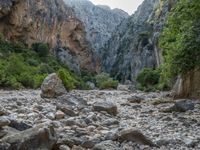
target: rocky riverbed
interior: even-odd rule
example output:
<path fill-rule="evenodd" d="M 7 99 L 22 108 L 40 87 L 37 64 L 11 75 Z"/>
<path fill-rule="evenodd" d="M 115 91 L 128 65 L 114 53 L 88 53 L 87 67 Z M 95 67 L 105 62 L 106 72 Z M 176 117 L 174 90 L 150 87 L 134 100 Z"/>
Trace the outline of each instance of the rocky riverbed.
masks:
<path fill-rule="evenodd" d="M 137 91 L 121 91 L 117 90 L 105 91 L 94 90 L 88 91 L 72 91 L 64 95 L 54 99 L 41 98 L 39 90 L 26 90 L 22 91 L 0 91 L 0 149 L 3 150 L 46 150 L 50 149 L 59 150 L 80 150 L 84 149 L 103 150 L 155 150 L 159 149 L 164 150 L 200 150 L 200 101 L 196 100 L 179 100 L 175 101 L 168 97 L 169 93 L 145 93 Z"/>

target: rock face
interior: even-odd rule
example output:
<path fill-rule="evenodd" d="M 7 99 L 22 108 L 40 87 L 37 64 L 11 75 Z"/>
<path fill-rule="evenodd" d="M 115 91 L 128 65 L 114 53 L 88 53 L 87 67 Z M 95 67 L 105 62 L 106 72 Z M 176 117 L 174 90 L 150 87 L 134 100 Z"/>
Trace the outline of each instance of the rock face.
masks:
<path fill-rule="evenodd" d="M 41 97 L 46 98 L 52 98 L 60 96 L 67 92 L 63 84 L 62 83 L 62 82 L 56 74 L 57 73 L 53 73 L 53 74 L 48 75 L 43 82 L 41 86 Z"/>
<path fill-rule="evenodd" d="M 103 70 L 109 73 L 114 77 L 124 82 L 128 80 L 134 81 L 139 72 L 145 67 L 154 68 L 158 66 L 162 63 L 162 58 L 161 51 L 158 46 L 158 39 L 165 23 L 166 18 L 171 6 L 167 1 L 151 0 L 145 0 L 134 14 L 128 18 L 123 21 L 116 29 L 113 33 L 110 39 L 106 44 L 104 48 L 102 56 L 102 60 Z"/>
<path fill-rule="evenodd" d="M 200 71 L 198 70 L 193 70 L 195 71 L 188 72 L 188 73 L 178 77 L 178 78 L 173 90 L 174 90 L 175 94 L 175 98 L 186 98 L 188 97 L 193 98 L 200 99 L 200 77 L 199 79 L 200 75 Z"/>
<path fill-rule="evenodd" d="M 75 16 L 71 8 L 65 5 L 64 0 L 45 0 L 41 1 L 23 0 L 4 0 L 0 2 L 0 32 L 4 34 L 4 35 L 7 40 L 16 41 L 22 42 L 30 46 L 34 43 L 41 42 L 49 44 L 54 51 L 55 55 L 62 58 L 61 60 L 68 65 L 71 63 L 74 65 L 78 65 L 80 69 L 81 68 L 92 70 L 93 69 L 92 60 L 92 51 L 88 43 L 85 38 L 85 32 L 84 26 Z M 69 58 L 67 63 L 67 57 L 73 57 L 76 63 L 72 62 Z M 60 48 L 67 49 L 63 52 Z M 63 60 L 64 56 L 65 60 Z"/>
<path fill-rule="evenodd" d="M 100 54 L 104 45 L 108 40 L 111 36 L 112 32 L 116 29 L 114 28 L 119 25 L 123 20 L 129 16 L 127 13 L 119 9 L 115 9 L 111 10 L 108 6 L 98 5 L 96 6 L 89 1 L 87 0 L 65 0 L 66 3 L 74 9 L 76 15 L 84 24 L 86 28 L 86 33 L 88 41 L 91 43 L 97 54 L 98 57 Z"/>

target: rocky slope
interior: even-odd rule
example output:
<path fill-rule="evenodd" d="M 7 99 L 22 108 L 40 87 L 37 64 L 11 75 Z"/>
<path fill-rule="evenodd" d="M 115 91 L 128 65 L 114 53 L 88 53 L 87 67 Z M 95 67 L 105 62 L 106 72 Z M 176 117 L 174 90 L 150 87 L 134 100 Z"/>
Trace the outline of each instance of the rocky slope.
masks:
<path fill-rule="evenodd" d="M 12 149 L 16 150 L 27 149 L 33 150 L 37 149 L 48 150 L 84 150 L 88 149 L 99 150 L 160 150 L 158 149 L 196 150 L 200 149 L 200 136 L 198 131 L 200 130 L 200 105 L 199 101 L 180 101 L 176 102 L 166 96 L 167 93 L 150 93 L 148 94 L 140 92 L 120 91 L 73 91 L 55 99 L 40 98 L 40 91 L 30 91 L 0 91 L 0 101 L 1 105 L 0 110 L 0 149 L 5 150 Z"/>
<path fill-rule="evenodd" d="M 76 15 L 84 24 L 86 28 L 87 38 L 90 42 L 97 53 L 97 55 L 101 52 L 102 48 L 107 41 L 111 36 L 111 34 L 114 30 L 116 26 L 120 24 L 123 20 L 129 16 L 127 13 L 119 9 L 115 9 L 111 10 L 108 6 L 98 5 L 97 6 L 91 3 L 90 1 L 86 0 L 65 0 L 66 3 L 74 9 Z"/>
<path fill-rule="evenodd" d="M 4 0 L 0 2 L 0 32 L 4 34 L 4 35 L 7 40 L 16 41 L 22 42 L 30 46 L 34 43 L 41 42 L 49 44 L 56 54 L 64 63 L 68 64 L 71 69 L 78 71 L 82 68 L 92 70 L 92 52 L 90 47 L 88 43 L 85 38 L 84 26 L 75 16 L 71 8 L 65 5 L 64 0 L 46 0 L 42 1 L 22 0 Z M 66 49 L 60 49 L 64 47 Z"/>
<path fill-rule="evenodd" d="M 153 0 L 145 0 L 138 9 L 135 14 L 130 17 L 121 23 L 114 32 L 112 36 L 105 46 L 104 48 L 102 64 L 105 71 L 111 73 L 111 75 L 123 81 L 130 80 L 134 81 L 135 78 L 142 69 L 146 67 L 154 68 L 158 66 L 162 63 L 162 53 L 158 45 L 158 39 L 165 23 L 166 18 L 169 11 L 174 2 L 175 1 L 167 2 L 169 1 Z"/>

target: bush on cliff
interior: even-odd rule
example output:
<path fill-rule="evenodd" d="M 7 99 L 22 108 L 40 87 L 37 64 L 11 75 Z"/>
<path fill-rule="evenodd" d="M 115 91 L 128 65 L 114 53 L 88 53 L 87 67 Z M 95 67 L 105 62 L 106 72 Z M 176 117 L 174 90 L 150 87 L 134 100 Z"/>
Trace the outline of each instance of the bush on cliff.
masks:
<path fill-rule="evenodd" d="M 49 53 L 49 48 L 48 44 L 40 43 L 36 43 L 32 44 L 32 49 L 37 52 L 40 57 L 47 57 Z"/>
<path fill-rule="evenodd" d="M 160 39 L 160 46 L 163 50 L 164 59 L 164 63 L 162 67 L 161 80 L 161 82 L 165 83 L 169 85 L 171 84 L 174 78 L 175 77 L 179 74 L 183 74 L 196 68 L 200 68 L 200 18 L 199 20 L 200 12 L 200 5 L 199 0 L 182 0 L 177 2 L 177 3 L 174 7 L 169 14 L 168 18 Z"/>
<path fill-rule="evenodd" d="M 146 68 L 142 70 L 138 75 L 136 79 L 136 80 L 138 83 L 137 87 L 139 90 L 148 91 L 153 91 L 157 89 L 158 88 L 158 84 L 160 79 L 160 74 L 159 70 L 155 70 L 150 68 Z"/>
<path fill-rule="evenodd" d="M 105 73 L 100 73 L 102 74 L 97 75 L 95 79 L 96 81 L 96 86 L 101 89 L 116 89 L 118 85 L 118 81 L 117 80 L 113 80 L 109 75 Z"/>

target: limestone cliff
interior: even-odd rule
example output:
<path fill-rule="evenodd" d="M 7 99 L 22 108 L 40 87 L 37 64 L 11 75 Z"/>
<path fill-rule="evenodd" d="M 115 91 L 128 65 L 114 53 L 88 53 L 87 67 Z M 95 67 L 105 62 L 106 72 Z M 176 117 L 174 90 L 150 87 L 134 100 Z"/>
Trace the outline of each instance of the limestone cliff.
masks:
<path fill-rule="evenodd" d="M 167 15 L 175 0 L 166 1 L 162 0 L 145 0 L 139 7 L 137 11 L 131 16 L 122 22 L 116 29 L 113 33 L 111 38 L 106 44 L 104 48 L 102 56 L 102 60 L 103 70 L 109 73 L 114 77 L 124 82 L 124 81 L 128 80 L 135 81 L 136 77 L 141 70 L 146 67 L 151 68 L 155 68 L 159 66 L 163 62 L 162 55 L 162 51 L 159 47 L 158 43 L 161 32 L 165 24 L 166 19 Z"/>
<path fill-rule="evenodd" d="M 75 71 L 79 71 L 79 68 L 93 70 L 92 61 L 92 51 L 85 37 L 85 31 L 84 26 L 75 16 L 71 8 L 66 5 L 62 0 L 0 0 L 0 32 L 3 33 L 6 39 L 12 41 L 19 41 L 24 43 L 30 46 L 34 43 L 41 42 L 48 43 L 54 52 L 60 57 L 62 61 L 69 65 L 70 68 Z M 73 57 L 73 62 L 71 62 L 69 58 Z"/>
<path fill-rule="evenodd" d="M 145 0 L 134 14 L 121 23 L 116 29 L 113 33 L 112 36 L 105 46 L 103 51 L 102 58 L 103 58 L 102 62 L 104 71 L 108 72 L 114 77 L 122 81 L 129 80 L 133 80 L 136 76 L 141 70 L 142 68 L 147 67 L 155 67 L 156 65 L 155 56 L 153 50 L 153 44 L 149 37 L 151 33 L 152 29 L 152 25 L 147 21 L 151 18 L 158 3 L 158 0 Z"/>
<path fill-rule="evenodd" d="M 127 13 L 122 10 L 118 9 L 112 9 L 108 6 L 102 5 L 95 5 L 91 2 L 88 0 L 64 0 L 67 4 L 73 8 L 77 17 L 83 22 L 86 28 L 86 33 L 88 41 L 90 42 L 97 54 L 98 56 L 102 49 L 102 48 L 111 36 L 112 32 L 114 31 L 116 26 L 120 24 L 123 20 L 129 16 Z"/>

